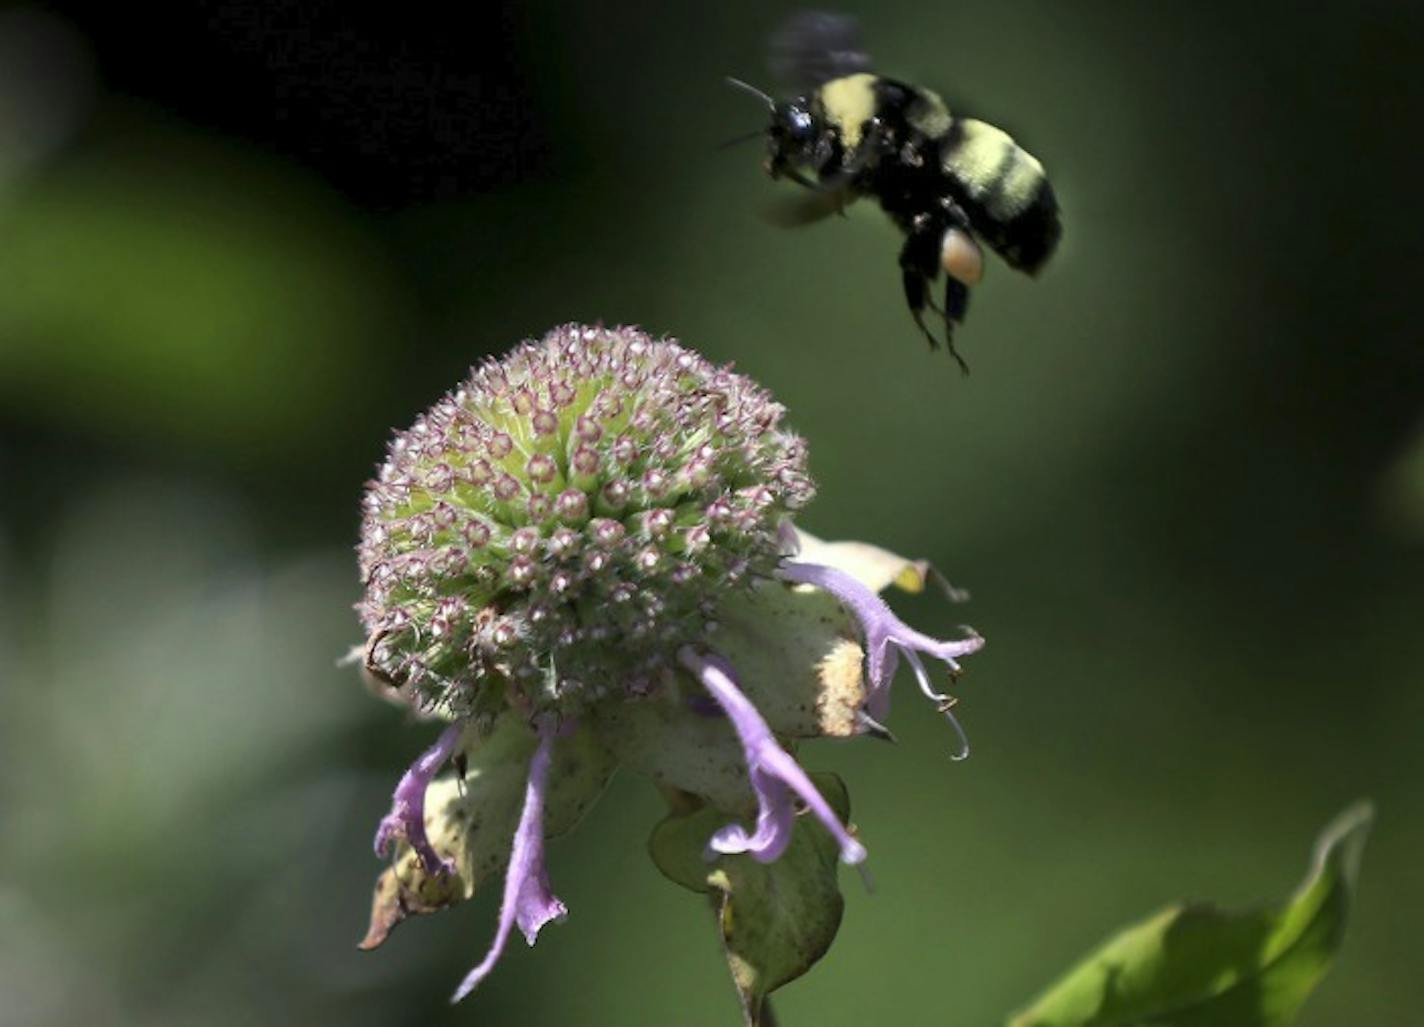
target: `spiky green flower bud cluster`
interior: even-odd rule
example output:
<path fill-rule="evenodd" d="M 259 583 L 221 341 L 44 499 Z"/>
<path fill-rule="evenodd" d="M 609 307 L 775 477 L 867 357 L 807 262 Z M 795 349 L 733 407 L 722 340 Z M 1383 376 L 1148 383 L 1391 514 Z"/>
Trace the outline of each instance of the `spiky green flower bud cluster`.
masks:
<path fill-rule="evenodd" d="M 360 560 L 367 593 L 358 608 L 367 633 L 367 669 L 420 704 L 454 716 L 505 705 L 570 713 L 607 694 L 652 691 L 665 679 L 678 645 L 700 639 L 715 621 L 719 594 L 776 570 L 781 522 L 814 495 L 801 440 L 781 427 L 783 408 L 755 383 L 670 341 L 655 340 L 636 330 L 567 326 L 485 364 L 395 439 L 365 498 Z"/>

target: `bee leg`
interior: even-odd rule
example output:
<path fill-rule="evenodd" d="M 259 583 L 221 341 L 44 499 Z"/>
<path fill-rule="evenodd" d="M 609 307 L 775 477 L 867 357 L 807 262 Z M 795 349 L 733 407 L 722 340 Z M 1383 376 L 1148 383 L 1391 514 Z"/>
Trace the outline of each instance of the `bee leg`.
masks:
<path fill-rule="evenodd" d="M 818 165 L 818 176 L 821 188 L 836 194 L 838 201 L 837 213 L 844 218 L 847 198 L 853 198 L 853 186 L 882 148 L 883 133 L 878 125 L 872 121 L 867 127 L 861 143 L 852 153 L 833 168 L 831 164 L 839 148 L 828 148 Z"/>
<path fill-rule="evenodd" d="M 939 341 L 925 324 L 924 315 L 925 307 L 932 306 L 928 294 L 928 286 L 940 272 L 940 251 L 944 227 L 943 223 L 929 216 L 921 215 L 910 223 L 909 232 L 899 257 L 907 303 L 916 322 L 929 341 L 932 349 L 937 348 Z M 952 340 L 953 324 L 961 318 L 967 298 L 967 291 L 961 283 L 953 283 L 947 289 L 944 316 L 946 328 L 945 339 L 948 350 L 964 373 L 968 374 L 968 366 L 955 349 Z M 955 289 L 956 284 L 966 294 L 961 296 Z M 952 318 L 956 303 L 958 314 Z"/>
<path fill-rule="evenodd" d="M 963 373 L 967 375 L 969 371 L 968 366 L 953 344 L 953 334 L 955 327 L 963 322 L 967 309 L 970 291 L 967 285 L 952 276 L 946 275 L 946 283 L 944 305 L 942 313 L 945 325 L 945 341 L 949 352 L 959 365 Z"/>
<path fill-rule="evenodd" d="M 923 320 L 928 297 L 927 279 L 921 272 L 905 267 L 902 272 L 903 285 L 907 303 L 916 323 L 928 341 L 932 350 L 938 348 L 939 341 Z"/>
<path fill-rule="evenodd" d="M 820 191 L 820 186 L 812 180 L 795 168 L 788 167 L 783 169 L 778 173 L 787 178 L 793 182 L 807 189 L 815 191 Z"/>

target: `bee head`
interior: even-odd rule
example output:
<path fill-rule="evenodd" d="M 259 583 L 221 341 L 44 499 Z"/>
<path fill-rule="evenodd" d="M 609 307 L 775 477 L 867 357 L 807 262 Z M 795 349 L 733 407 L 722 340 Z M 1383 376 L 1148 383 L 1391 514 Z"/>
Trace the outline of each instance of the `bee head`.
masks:
<path fill-rule="evenodd" d="M 766 134 L 768 152 L 766 166 L 768 173 L 775 179 L 809 158 L 820 134 L 817 118 L 812 109 L 810 98 L 805 96 L 779 102 L 765 92 L 739 79 L 729 77 L 725 80 L 729 85 L 758 99 L 765 104 L 771 115 L 771 122 Z"/>
<path fill-rule="evenodd" d="M 768 149 L 768 172 L 776 178 L 787 169 L 808 162 L 820 136 L 818 123 L 807 98 L 802 97 L 773 104 L 771 124 L 767 133 Z"/>

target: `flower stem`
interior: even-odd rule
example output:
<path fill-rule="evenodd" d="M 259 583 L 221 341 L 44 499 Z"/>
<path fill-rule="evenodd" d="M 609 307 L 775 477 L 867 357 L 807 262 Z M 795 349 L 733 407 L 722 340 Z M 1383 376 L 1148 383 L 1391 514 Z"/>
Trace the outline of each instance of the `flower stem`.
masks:
<path fill-rule="evenodd" d="M 746 1002 L 746 997 L 737 986 L 739 1003 L 742 1007 L 744 1019 L 744 1027 L 777 1027 L 779 1021 L 775 1013 L 769 996 L 762 996 L 758 1010 L 753 1011 Z M 718 936 L 725 943 L 722 921 L 722 898 L 717 890 L 713 889 L 708 894 L 709 904 L 713 914 Z"/>
<path fill-rule="evenodd" d="M 777 1027 L 778 1021 L 774 1011 L 771 999 L 768 997 L 762 999 L 762 1005 L 760 1017 L 757 1027 Z"/>

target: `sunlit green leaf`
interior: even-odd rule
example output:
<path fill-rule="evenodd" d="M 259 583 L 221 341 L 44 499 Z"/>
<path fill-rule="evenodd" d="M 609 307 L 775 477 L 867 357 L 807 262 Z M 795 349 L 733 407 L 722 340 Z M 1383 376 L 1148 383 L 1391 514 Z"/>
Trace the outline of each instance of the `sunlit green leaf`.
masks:
<path fill-rule="evenodd" d="M 1208 1027 L 1279 1027 L 1290 1022 L 1327 969 L 1343 937 L 1355 885 L 1361 852 L 1374 813 L 1368 803 L 1358 803 L 1341 814 L 1319 837 L 1308 876 L 1291 899 L 1280 907 L 1239 913 L 1225 912 L 1208 905 L 1175 906 L 1117 934 L 1061 979 L 1033 1005 L 1010 1021 L 1010 1027 Z"/>
<path fill-rule="evenodd" d="M 726 815 L 706 806 L 690 814 L 669 816 L 655 829 L 648 846 L 655 862 L 668 878 L 693 890 L 710 893 L 727 959 L 748 1026 L 763 1025 L 764 1000 L 772 991 L 806 973 L 829 949 L 841 921 L 844 903 L 838 884 L 838 848 L 835 841 L 811 816 L 800 816 L 789 849 L 774 863 L 761 864 L 746 856 L 723 856 L 710 863 L 702 857 L 709 837 L 726 822 Z M 849 797 L 843 782 L 834 774 L 814 774 L 815 785 L 844 821 L 849 817 Z"/>

